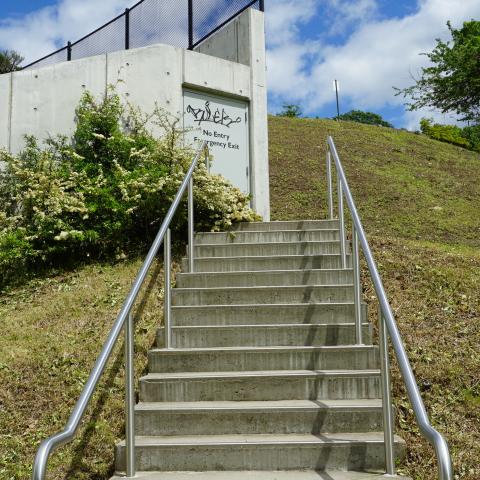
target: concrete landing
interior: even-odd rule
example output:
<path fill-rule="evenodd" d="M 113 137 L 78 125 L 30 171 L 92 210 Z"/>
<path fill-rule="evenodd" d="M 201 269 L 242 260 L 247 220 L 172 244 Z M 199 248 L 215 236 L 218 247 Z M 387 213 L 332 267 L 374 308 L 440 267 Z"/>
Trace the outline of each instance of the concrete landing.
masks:
<path fill-rule="evenodd" d="M 280 471 L 276 472 L 260 471 L 227 471 L 221 472 L 215 471 L 213 472 L 167 472 L 161 473 L 141 472 L 137 473 L 136 478 L 143 480 L 383 480 L 412 480 L 407 477 L 401 476 L 389 476 L 377 473 L 333 471 L 322 472 L 308 471 Z M 110 480 L 124 480 L 125 476 L 115 476 Z"/>

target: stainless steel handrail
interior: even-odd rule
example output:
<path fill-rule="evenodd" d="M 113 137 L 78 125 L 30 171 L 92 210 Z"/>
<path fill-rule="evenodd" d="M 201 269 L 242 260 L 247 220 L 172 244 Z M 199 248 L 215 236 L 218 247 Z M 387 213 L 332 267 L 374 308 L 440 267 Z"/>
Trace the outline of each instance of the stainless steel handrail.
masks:
<path fill-rule="evenodd" d="M 387 332 L 390 337 L 411 405 L 419 428 L 423 435 L 434 447 L 438 463 L 439 480 L 453 480 L 453 472 L 451 458 L 447 442 L 441 434 L 431 426 L 428 416 L 410 364 L 380 276 L 351 192 L 337 151 L 332 137 L 328 137 L 329 150 L 334 160 L 340 185 L 339 193 L 344 195 L 352 218 L 355 231 L 353 237 L 358 237 L 374 286 L 379 303 L 380 314 L 379 319 L 381 336 L 380 341 L 384 357 L 382 361 L 382 385 L 384 392 L 384 421 L 389 422 L 384 427 L 385 433 L 387 474 L 394 475 L 393 451 L 393 433 L 392 416 L 386 410 L 391 408 L 389 389 L 388 353 Z M 332 210 L 333 199 L 331 195 L 331 177 L 328 181 L 329 198 L 328 199 L 330 213 Z M 343 225 L 343 202 L 339 198 L 340 203 L 339 216 L 340 224 Z M 340 235 L 345 240 L 345 231 L 341 229 Z M 327 155 L 327 164 L 331 156 Z M 327 166 L 327 175 L 330 170 Z"/>
<path fill-rule="evenodd" d="M 190 191 L 188 212 L 193 214 L 193 190 L 193 174 L 202 153 L 208 146 L 204 141 L 198 150 L 172 203 L 153 243 L 114 324 L 82 392 L 69 418 L 64 430 L 43 441 L 40 445 L 35 458 L 32 476 L 32 480 L 45 480 L 48 459 L 55 449 L 69 442 L 73 439 L 104 370 L 111 355 L 121 332 L 125 325 L 126 339 L 126 385 L 127 439 L 126 443 L 127 451 L 127 477 L 135 477 L 135 471 L 133 450 L 134 446 L 133 417 L 133 340 L 132 309 L 150 268 L 160 248 L 172 220 L 188 187 Z M 193 255 L 193 230 L 193 221 L 189 218 L 189 254 Z M 193 256 L 189 260 L 190 267 L 193 271 Z M 165 285 L 166 290 L 170 285 Z"/>

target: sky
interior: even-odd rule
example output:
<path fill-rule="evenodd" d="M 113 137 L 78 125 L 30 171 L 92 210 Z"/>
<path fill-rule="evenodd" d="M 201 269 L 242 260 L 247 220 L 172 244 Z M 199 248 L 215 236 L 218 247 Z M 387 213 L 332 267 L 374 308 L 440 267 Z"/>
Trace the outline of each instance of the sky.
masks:
<path fill-rule="evenodd" d="M 480 20 L 480 0 L 266 0 L 267 59 L 269 98 L 269 112 L 278 113 L 285 103 L 299 105 L 306 116 L 332 117 L 336 114 L 335 94 L 332 80 L 338 79 L 340 87 L 340 109 L 342 113 L 354 109 L 376 112 L 399 128 L 418 129 L 420 119 L 425 116 L 442 123 L 455 123 L 455 117 L 428 110 L 410 112 L 405 109 L 402 97 L 395 96 L 393 86 L 401 88 L 411 85 L 428 63 L 428 58 L 420 53 L 432 51 L 437 37 L 448 41 L 449 33 L 446 24 L 449 19 L 456 28 L 469 19 Z M 20 52 L 28 61 L 32 61 L 88 33 L 133 4 L 133 0 L 1 0 L 0 5 L 0 49 L 13 48 Z M 214 8 L 229 0 L 202 0 L 203 4 Z M 178 0 L 173 5 L 179 5 Z"/>

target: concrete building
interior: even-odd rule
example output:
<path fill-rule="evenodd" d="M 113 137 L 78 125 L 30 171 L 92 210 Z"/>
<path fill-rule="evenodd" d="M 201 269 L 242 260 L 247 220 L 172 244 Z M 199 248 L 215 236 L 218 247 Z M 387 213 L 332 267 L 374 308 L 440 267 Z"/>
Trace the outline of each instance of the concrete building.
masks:
<path fill-rule="evenodd" d="M 109 85 L 115 85 L 122 98 L 146 112 L 151 112 L 157 105 L 176 117 L 182 118 L 188 130 L 187 141 L 206 139 L 214 156 L 213 171 L 223 174 L 237 186 L 252 195 L 252 206 L 267 222 L 270 218 L 268 164 L 267 104 L 264 23 L 263 13 L 249 8 L 227 25 L 211 36 L 192 51 L 161 44 L 100 55 L 38 68 L 34 68 L 0 76 L 0 147 L 16 154 L 24 147 L 24 134 L 35 135 L 39 140 L 58 134 L 71 136 L 75 128 L 75 109 L 83 92 L 87 90 L 98 96 L 104 95 Z"/>

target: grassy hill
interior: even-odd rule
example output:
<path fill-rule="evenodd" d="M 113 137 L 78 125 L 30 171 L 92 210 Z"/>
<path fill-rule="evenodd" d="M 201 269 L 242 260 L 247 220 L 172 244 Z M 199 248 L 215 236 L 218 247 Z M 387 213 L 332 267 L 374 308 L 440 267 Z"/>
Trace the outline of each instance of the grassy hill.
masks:
<path fill-rule="evenodd" d="M 322 218 L 326 216 L 325 185 L 325 148 L 327 134 L 334 137 L 378 263 L 408 351 L 433 423 L 448 437 L 454 457 L 458 479 L 477 480 L 480 476 L 478 461 L 480 454 L 480 327 L 479 269 L 480 265 L 480 155 L 405 132 L 344 122 L 271 117 L 270 122 L 271 187 L 273 219 Z M 29 478 L 32 459 L 39 441 L 63 426 L 141 262 L 134 258 L 112 265 L 88 265 L 71 272 L 61 272 L 0 294 L 0 316 L 2 328 L 0 348 L 0 480 Z M 123 357 L 121 344 L 89 410 L 85 425 L 72 445 L 59 450 L 51 462 L 51 479 L 106 479 L 111 471 L 114 441 L 123 436 Z M 428 480 L 436 478 L 432 449 L 418 434 L 404 393 L 396 377 L 394 382 L 399 430 L 409 445 L 409 458 L 400 469 L 416 479 Z M 137 334 L 137 372 L 143 368 L 147 349 L 152 343 L 163 301 L 162 274 L 160 264 L 152 275 L 149 287 L 142 296 Z M 367 285 L 364 298 L 373 304 L 373 290 Z"/>
<path fill-rule="evenodd" d="M 454 457 L 456 478 L 473 480 L 480 478 L 480 374 L 480 155 L 408 132 L 347 122 L 270 117 L 270 155 L 272 219 L 326 218 L 325 156 L 327 135 L 333 136 L 353 194 L 376 258 L 410 358 L 433 424 L 446 434 Z M 411 409 L 396 372 L 394 382 L 399 433 L 406 439 L 409 450 L 408 460 L 400 469 L 417 480 L 437 479 L 432 449 L 420 436 L 413 420 Z M 370 313 L 374 323 L 376 308 L 372 286 L 367 286 L 363 296 L 372 306 Z M 367 273 L 364 265 L 364 279 Z"/>

